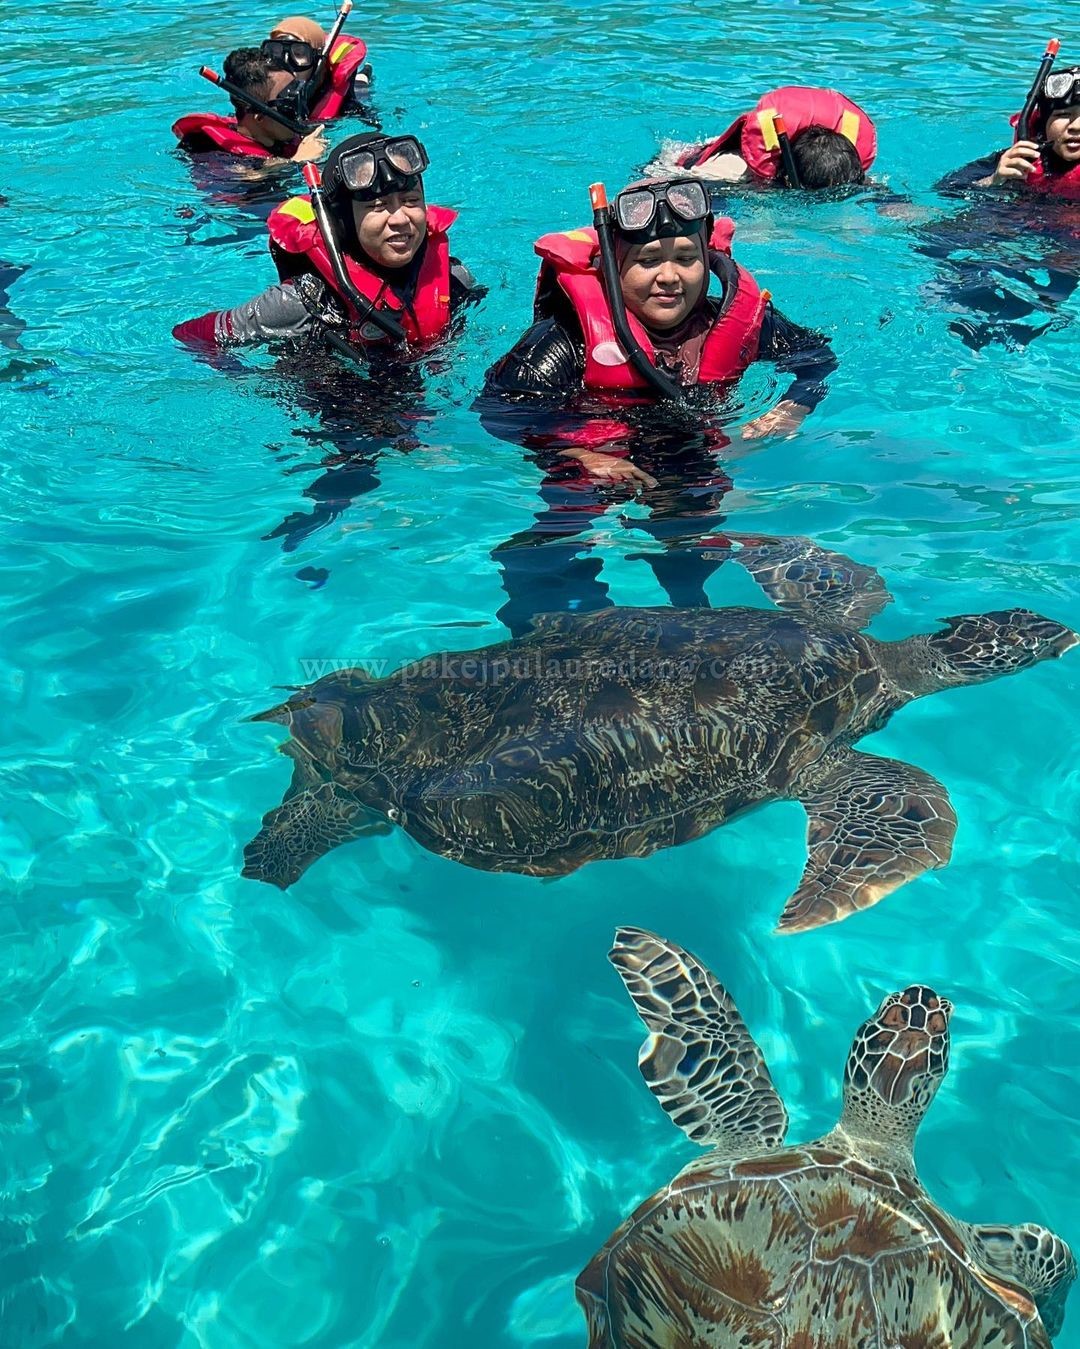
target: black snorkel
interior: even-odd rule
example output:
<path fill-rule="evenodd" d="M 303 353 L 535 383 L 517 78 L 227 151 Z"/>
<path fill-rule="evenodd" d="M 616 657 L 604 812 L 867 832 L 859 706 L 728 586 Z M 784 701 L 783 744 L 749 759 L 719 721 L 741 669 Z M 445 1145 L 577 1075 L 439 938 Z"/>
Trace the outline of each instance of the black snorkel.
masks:
<path fill-rule="evenodd" d="M 235 100 L 243 103 L 254 111 L 260 113 L 290 130 L 299 137 L 305 136 L 311 127 L 298 121 L 255 96 L 241 89 L 206 66 L 199 66 L 200 75 L 226 92 Z"/>
<path fill-rule="evenodd" d="M 331 29 L 321 50 L 315 65 L 307 82 L 312 90 L 316 90 L 323 76 L 333 48 L 338 39 L 347 18 L 353 7 L 353 0 L 342 0 L 341 6 Z"/>
<path fill-rule="evenodd" d="M 800 189 L 802 186 L 784 118 L 778 114 L 773 117 L 773 124 L 780 154 L 783 176 L 788 187 Z"/>
<path fill-rule="evenodd" d="M 354 307 L 361 323 L 372 323 L 391 339 L 398 342 L 406 342 L 406 334 L 400 324 L 391 316 L 378 309 L 357 289 L 349 275 L 338 243 L 333 221 L 327 204 L 319 170 L 316 164 L 309 162 L 303 166 L 303 176 L 310 190 L 311 203 L 339 290 Z"/>
<path fill-rule="evenodd" d="M 680 386 L 650 361 L 631 330 L 623 297 L 614 240 L 613 213 L 608 201 L 604 183 L 595 183 L 590 186 L 590 200 L 593 210 L 593 222 L 599 245 L 602 277 L 608 305 L 616 337 L 634 370 L 647 382 L 660 398 L 680 402 L 684 400 Z"/>
<path fill-rule="evenodd" d="M 1018 118 L 1016 130 L 1016 141 L 1030 141 L 1030 126 L 1031 118 L 1043 89 L 1046 78 L 1050 72 L 1060 48 L 1060 41 L 1051 38 L 1041 59 L 1037 73 Z"/>

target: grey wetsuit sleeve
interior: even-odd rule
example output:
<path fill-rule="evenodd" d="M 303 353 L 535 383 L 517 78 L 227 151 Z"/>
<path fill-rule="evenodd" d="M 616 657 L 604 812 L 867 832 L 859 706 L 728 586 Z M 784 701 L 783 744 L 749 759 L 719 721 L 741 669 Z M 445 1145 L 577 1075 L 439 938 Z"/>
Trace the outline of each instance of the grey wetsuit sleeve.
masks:
<path fill-rule="evenodd" d="M 278 282 L 270 286 L 254 298 L 234 308 L 219 311 L 215 319 L 215 338 L 220 345 L 248 344 L 300 338 L 309 331 L 313 321 L 312 315 L 294 284 Z"/>

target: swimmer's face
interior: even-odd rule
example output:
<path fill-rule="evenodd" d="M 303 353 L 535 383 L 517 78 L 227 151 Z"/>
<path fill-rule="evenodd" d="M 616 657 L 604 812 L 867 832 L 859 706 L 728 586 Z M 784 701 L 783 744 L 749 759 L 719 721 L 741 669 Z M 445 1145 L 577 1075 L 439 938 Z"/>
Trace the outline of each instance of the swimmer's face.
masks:
<path fill-rule="evenodd" d="M 1045 131 L 1047 146 L 1054 154 L 1067 163 L 1080 163 L 1080 103 L 1054 113 L 1047 119 Z"/>
<path fill-rule="evenodd" d="M 685 320 L 698 304 L 708 284 L 701 235 L 666 238 L 630 247 L 620 270 L 623 295 L 627 309 L 647 327 L 661 331 L 676 327 Z"/>
<path fill-rule="evenodd" d="M 356 234 L 362 248 L 374 262 L 385 267 L 404 267 L 413 260 L 426 235 L 426 206 L 422 185 L 406 191 L 390 193 L 371 201 L 353 200 L 352 205 Z"/>

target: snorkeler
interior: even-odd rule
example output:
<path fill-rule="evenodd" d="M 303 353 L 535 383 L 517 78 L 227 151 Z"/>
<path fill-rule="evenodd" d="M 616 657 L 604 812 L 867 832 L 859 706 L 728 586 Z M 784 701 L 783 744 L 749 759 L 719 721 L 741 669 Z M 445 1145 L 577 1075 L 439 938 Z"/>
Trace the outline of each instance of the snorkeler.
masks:
<path fill-rule="evenodd" d="M 753 360 L 769 359 L 795 378 L 777 407 L 743 426 L 743 439 L 792 432 L 826 393 L 826 380 L 837 364 L 825 337 L 791 323 L 772 308 L 768 295 L 730 256 L 731 221 L 713 221 L 704 184 L 694 178 L 636 183 L 619 194 L 612 210 L 598 191 L 594 198 L 596 228 L 544 236 L 535 246 L 542 260 L 535 307 L 536 321 L 510 352 L 490 369 L 477 407 L 490 433 L 525 445 L 544 474 L 540 492 L 544 507 L 531 525 L 495 549 L 508 599 L 498 616 L 518 636 L 536 613 L 548 610 L 588 611 L 610 604 L 597 559 L 581 556 L 591 545 L 583 536 L 619 497 L 636 496 L 651 514 L 623 522 L 652 536 L 664 549 L 643 555 L 674 606 L 707 605 L 703 585 L 717 564 L 692 543 L 721 527 L 720 504 L 730 485 L 720 459 L 729 439 L 705 406 L 683 406 L 692 385 L 730 390 Z M 720 295 L 708 295 L 710 270 L 719 280 Z"/>
<path fill-rule="evenodd" d="M 836 90 L 789 85 L 764 94 L 753 109 L 740 115 L 724 133 L 709 142 L 680 150 L 671 167 L 712 181 L 818 189 L 863 183 L 877 152 L 875 125 L 861 108 Z"/>
<path fill-rule="evenodd" d="M 296 78 L 303 94 L 302 110 L 308 119 L 322 123 L 355 109 L 371 82 L 371 66 L 363 64 L 368 50 L 363 40 L 340 31 L 353 6 L 351 0 L 344 0 L 331 31 L 327 33 L 316 21 L 302 16 L 289 16 L 274 25 L 260 49 L 273 69 L 287 71 Z"/>
<path fill-rule="evenodd" d="M 1051 73 L 1058 43 L 1050 42 L 1022 110 L 1011 118 L 1016 138 L 1013 145 L 950 173 L 936 185 L 936 191 L 971 203 L 960 215 L 921 226 L 919 251 L 939 262 L 939 275 L 927 290 L 950 307 L 970 311 L 950 320 L 948 328 L 975 352 L 995 342 L 1017 351 L 1045 332 L 1065 326 L 1070 320 L 1063 307 L 1080 285 L 1080 229 L 1075 202 L 1080 196 L 1080 66 Z"/>
<path fill-rule="evenodd" d="M 195 153 L 216 151 L 263 160 L 289 160 L 299 163 L 320 158 L 327 148 L 319 126 L 309 127 L 297 114 L 296 77 L 286 70 L 272 69 L 268 58 L 257 48 L 241 48 L 230 53 L 223 64 L 224 79 L 203 67 L 201 73 L 228 93 L 235 112 L 231 117 L 210 113 L 190 114 L 178 120 L 172 128 L 182 148 Z"/>
<path fill-rule="evenodd" d="M 224 346 L 314 337 L 352 353 L 427 347 L 448 332 L 452 318 L 464 303 L 482 293 L 466 268 L 451 255 L 448 234 L 457 212 L 426 203 L 422 176 L 430 161 L 417 138 L 365 132 L 339 143 L 327 158 L 323 185 L 309 196 L 293 197 L 269 216 L 270 248 L 281 279 L 248 302 L 180 323 L 173 336 L 189 344 Z"/>
<path fill-rule="evenodd" d="M 706 189 L 696 178 L 639 181 L 617 194 L 613 210 L 605 205 L 596 212 L 602 227 L 544 235 L 534 246 L 541 262 L 532 326 L 487 373 L 484 395 L 574 395 L 582 392 L 650 398 L 677 396 L 680 389 L 699 384 L 733 384 L 756 359 L 774 360 L 797 377 L 775 409 L 743 427 L 744 438 L 794 430 L 825 393 L 824 379 L 837 364 L 824 337 L 789 322 L 772 307 L 770 295 L 730 255 L 733 223 L 713 218 Z M 720 295 L 709 295 L 710 272 L 719 280 Z"/>
<path fill-rule="evenodd" d="M 1080 65 L 1065 70 L 1048 72 L 1040 81 L 1032 104 L 1013 119 L 1016 130 L 1016 141 L 997 156 L 992 172 L 977 179 L 975 187 L 1015 187 L 1080 199 Z"/>

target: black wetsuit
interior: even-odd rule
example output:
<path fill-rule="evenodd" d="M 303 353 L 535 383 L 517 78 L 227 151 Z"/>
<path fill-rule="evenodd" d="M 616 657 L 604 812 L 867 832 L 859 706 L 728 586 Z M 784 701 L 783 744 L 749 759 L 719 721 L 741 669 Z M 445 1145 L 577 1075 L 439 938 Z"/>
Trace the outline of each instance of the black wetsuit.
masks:
<path fill-rule="evenodd" d="M 719 564 L 705 559 L 690 545 L 722 524 L 721 503 L 731 484 L 718 459 L 729 440 L 715 425 L 715 404 L 689 414 L 648 403 L 627 412 L 583 394 L 584 342 L 573 313 L 563 311 L 536 321 L 511 350 L 489 370 L 478 407 L 483 425 L 494 435 L 525 445 L 544 476 L 539 490 L 543 506 L 532 524 L 497 547 L 494 553 L 508 597 L 498 616 L 515 636 L 525 632 L 535 614 L 547 611 L 589 611 L 610 605 L 607 588 L 600 580 L 601 559 L 579 555 L 592 547 L 580 537 L 615 501 L 637 496 L 650 510 L 650 519 L 624 519 L 624 523 L 662 541 L 665 550 L 643 554 L 673 605 L 686 608 L 708 604 L 703 584 Z M 796 377 L 785 396 L 811 409 L 821 400 L 836 360 L 825 337 L 790 322 L 769 306 L 763 319 L 759 355 Z M 565 451 L 602 446 L 604 425 L 616 427 L 608 436 L 633 463 L 658 481 L 655 489 L 599 480 Z M 712 396 L 702 385 L 703 404 Z"/>
<path fill-rule="evenodd" d="M 1080 234 L 1076 222 L 1076 204 L 1050 194 L 1025 192 L 1022 186 L 980 186 L 994 171 L 1003 149 L 948 174 L 935 185 L 939 194 L 973 204 L 957 216 L 919 227 L 918 251 L 940 263 L 939 277 L 929 290 L 935 301 L 954 309 L 958 306 L 979 317 L 955 317 L 947 326 L 970 348 L 976 351 L 995 342 L 1017 350 L 1051 328 L 1063 326 L 1068 320 L 1057 311 L 1075 293 L 1080 275 Z M 1023 322 L 1035 315 L 1035 323 Z"/>

